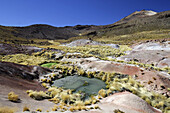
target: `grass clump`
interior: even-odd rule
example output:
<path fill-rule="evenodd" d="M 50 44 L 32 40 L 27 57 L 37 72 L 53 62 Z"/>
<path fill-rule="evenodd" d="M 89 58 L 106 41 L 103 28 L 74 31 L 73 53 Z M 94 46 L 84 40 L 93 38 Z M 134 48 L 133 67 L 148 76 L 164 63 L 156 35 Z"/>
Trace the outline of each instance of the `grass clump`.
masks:
<path fill-rule="evenodd" d="M 84 86 L 88 86 L 88 84 L 89 84 L 86 80 L 83 85 Z"/>
<path fill-rule="evenodd" d="M 96 106 L 95 104 L 94 109 L 100 109 L 100 108 L 97 104 Z"/>
<path fill-rule="evenodd" d="M 23 112 L 28 111 L 30 111 L 29 107 L 25 106 L 24 105 Z"/>
<path fill-rule="evenodd" d="M 107 94 L 105 90 L 103 89 L 102 89 L 97 93 L 104 98 L 104 96 L 105 98 Z"/>
<path fill-rule="evenodd" d="M 15 113 L 17 110 L 17 108 L 13 108 L 5 106 L 4 107 L 0 107 L 0 113 Z"/>
<path fill-rule="evenodd" d="M 9 94 L 8 92 L 8 99 L 13 102 L 18 102 L 19 100 L 18 94 L 17 96 L 14 92 L 10 92 Z"/>
<path fill-rule="evenodd" d="M 38 91 L 27 90 L 27 94 L 32 98 L 36 100 L 41 100 L 50 98 L 49 97 L 49 95 L 42 91 L 36 92 Z"/>
<path fill-rule="evenodd" d="M 28 65 L 38 65 L 44 63 L 46 61 L 48 61 L 48 59 L 44 57 L 37 56 L 33 56 L 32 54 L 32 56 L 23 54 L 17 54 L 13 55 L 9 55 L 5 56 L 1 59 L 0 60 L 1 61 L 11 62 L 19 64 Z"/>
<path fill-rule="evenodd" d="M 45 88 L 48 88 L 47 84 L 45 83 L 40 84 Z"/>
<path fill-rule="evenodd" d="M 56 105 L 54 105 L 52 109 L 52 111 L 56 111 L 60 108 Z"/>
<path fill-rule="evenodd" d="M 42 109 L 38 108 L 39 109 L 35 109 L 37 110 L 35 111 L 42 112 Z"/>
<path fill-rule="evenodd" d="M 164 110 L 169 108 L 165 108 L 170 105 L 169 103 L 169 99 L 166 97 L 160 94 L 154 93 L 155 92 L 150 92 L 142 85 L 138 82 L 133 79 L 129 76 L 128 78 L 117 78 L 117 77 L 108 84 L 108 89 L 106 91 L 107 95 L 106 96 L 108 96 L 110 94 L 117 92 L 128 91 L 138 96 L 144 100 L 149 104 L 152 105 L 152 106 L 162 110 L 162 111 L 166 111 Z M 100 90 L 98 94 L 100 95 L 98 96 L 102 96 L 103 90 Z"/>
<path fill-rule="evenodd" d="M 120 48 L 113 48 L 109 46 L 97 45 L 88 45 L 84 46 L 73 47 L 61 46 L 52 46 L 52 48 L 58 49 L 66 52 L 67 53 L 72 53 L 77 52 L 82 53 L 78 55 L 77 58 L 82 55 L 86 57 L 89 56 L 103 57 L 112 56 L 118 57 L 126 54 L 124 52 L 128 50 L 130 50 L 130 48 L 128 46 L 124 45 L 120 45 Z"/>
<path fill-rule="evenodd" d="M 41 63 L 43 67 L 47 67 L 48 68 L 56 64 L 55 62 L 53 61 L 55 60 L 55 56 L 56 52 L 51 52 L 47 50 L 42 50 L 42 51 L 35 53 L 31 54 L 33 55 L 21 54 L 16 54 L 12 55 L 0 56 L 0 61 L 11 62 L 19 64 L 28 65 L 41 65 Z M 48 63 L 47 62 L 54 62 L 54 63 Z M 46 64 L 43 64 L 45 62 L 47 63 Z"/>
<path fill-rule="evenodd" d="M 122 111 L 118 109 L 117 109 L 112 112 L 117 113 L 126 113 Z"/>

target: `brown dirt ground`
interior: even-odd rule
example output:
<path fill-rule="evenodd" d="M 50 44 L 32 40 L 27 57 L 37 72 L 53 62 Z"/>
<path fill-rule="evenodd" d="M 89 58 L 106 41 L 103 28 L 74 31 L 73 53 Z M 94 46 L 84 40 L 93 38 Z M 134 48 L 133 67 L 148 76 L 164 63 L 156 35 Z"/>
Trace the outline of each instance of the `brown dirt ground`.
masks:
<path fill-rule="evenodd" d="M 36 81 L 30 81 L 24 80 L 20 78 L 9 77 L 1 76 L 0 74 L 0 106 L 5 106 L 14 107 L 18 108 L 18 111 L 22 111 L 24 106 L 26 106 L 30 108 L 32 110 L 37 110 L 35 109 L 40 108 L 44 110 L 50 110 L 51 106 L 52 108 L 54 104 L 48 101 L 49 100 L 37 101 L 31 98 L 26 94 L 26 90 L 41 90 L 45 91 L 47 89 L 45 89 Z M 8 93 L 11 92 L 12 90 L 15 94 L 19 95 L 19 97 L 21 100 L 21 102 L 17 103 L 12 102 L 8 100 Z M 43 106 L 45 105 L 46 107 Z"/>

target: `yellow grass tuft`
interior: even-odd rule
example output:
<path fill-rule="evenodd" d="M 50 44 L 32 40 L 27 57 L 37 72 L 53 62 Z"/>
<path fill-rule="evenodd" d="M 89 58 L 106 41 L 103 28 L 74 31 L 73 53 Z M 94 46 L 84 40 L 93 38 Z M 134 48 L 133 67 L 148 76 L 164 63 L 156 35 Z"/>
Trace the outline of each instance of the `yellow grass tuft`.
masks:
<path fill-rule="evenodd" d="M 97 93 L 104 98 L 105 96 L 106 98 L 106 91 L 103 89 L 102 89 Z"/>
<path fill-rule="evenodd" d="M 18 94 L 17 96 L 14 92 L 10 92 L 9 94 L 8 92 L 8 98 L 9 100 L 14 102 L 18 102 L 19 99 Z"/>
<path fill-rule="evenodd" d="M 39 107 L 36 111 L 42 112 L 42 111 Z"/>
<path fill-rule="evenodd" d="M 26 111 L 30 111 L 30 109 L 26 106 L 24 106 L 23 111 L 23 112 Z"/>
<path fill-rule="evenodd" d="M 4 107 L 0 107 L 0 113 L 13 113 L 17 111 L 17 108 L 13 108 L 5 106 Z"/>
<path fill-rule="evenodd" d="M 48 96 L 45 92 L 41 91 L 37 92 L 37 91 L 28 90 L 27 92 L 29 96 L 36 100 L 40 100 L 44 99 L 49 98 L 49 94 Z"/>

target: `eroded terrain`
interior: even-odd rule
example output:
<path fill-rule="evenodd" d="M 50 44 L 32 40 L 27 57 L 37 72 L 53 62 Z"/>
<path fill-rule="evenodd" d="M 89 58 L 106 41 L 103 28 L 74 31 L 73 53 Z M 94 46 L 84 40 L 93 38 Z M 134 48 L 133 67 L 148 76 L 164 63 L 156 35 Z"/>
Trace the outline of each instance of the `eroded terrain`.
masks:
<path fill-rule="evenodd" d="M 150 41 L 137 44 L 131 46 L 114 44 L 105 44 L 91 40 L 80 39 L 66 44 L 61 44 L 51 41 L 52 45 L 48 46 L 44 46 L 40 45 L 34 46 L 6 44 L 1 44 L 0 69 L 0 102 L 0 106 L 16 107 L 18 112 L 23 112 L 24 106 L 28 107 L 30 111 L 35 111 L 40 112 L 41 110 L 44 112 L 50 111 L 51 113 L 64 112 L 69 113 L 73 112 L 84 113 L 111 113 L 119 111 L 119 110 L 126 113 L 138 113 L 145 112 L 149 113 L 162 112 L 168 113 L 170 104 L 169 95 L 170 81 L 169 54 L 170 52 L 169 41 L 157 42 Z M 58 79 L 59 80 L 67 76 L 71 76 L 73 75 L 81 76 L 91 78 L 96 78 L 106 83 L 106 87 L 98 91 L 98 94 L 92 95 L 85 99 L 85 92 L 80 90 L 75 92 L 73 86 L 80 87 L 76 85 L 72 86 L 72 90 L 61 87 L 53 87 L 53 82 Z M 11 91 L 18 95 L 20 99 L 16 102 L 9 101 L 8 93 Z M 80 89 L 91 84 L 88 80 L 83 82 Z M 16 49 L 21 46 L 23 50 Z"/>

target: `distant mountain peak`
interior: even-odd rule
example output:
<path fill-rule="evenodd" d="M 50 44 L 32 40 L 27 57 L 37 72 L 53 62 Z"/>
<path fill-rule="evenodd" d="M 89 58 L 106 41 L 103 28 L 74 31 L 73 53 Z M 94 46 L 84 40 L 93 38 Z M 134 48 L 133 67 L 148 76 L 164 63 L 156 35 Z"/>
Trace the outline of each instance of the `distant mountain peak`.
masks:
<path fill-rule="evenodd" d="M 117 22 L 116 23 L 124 22 L 134 19 L 146 17 L 156 15 L 157 13 L 157 12 L 150 10 L 142 10 L 140 11 L 136 11 L 132 13 L 124 18 Z"/>
<path fill-rule="evenodd" d="M 135 11 L 135 12 L 131 14 L 124 18 L 126 18 L 137 17 L 135 16 L 140 17 L 151 16 L 157 14 L 157 12 L 150 10 L 143 10 L 139 11 Z"/>
<path fill-rule="evenodd" d="M 150 10 L 140 10 L 142 11 L 137 11 L 131 14 L 137 14 L 150 16 L 157 14 L 157 12 Z"/>

